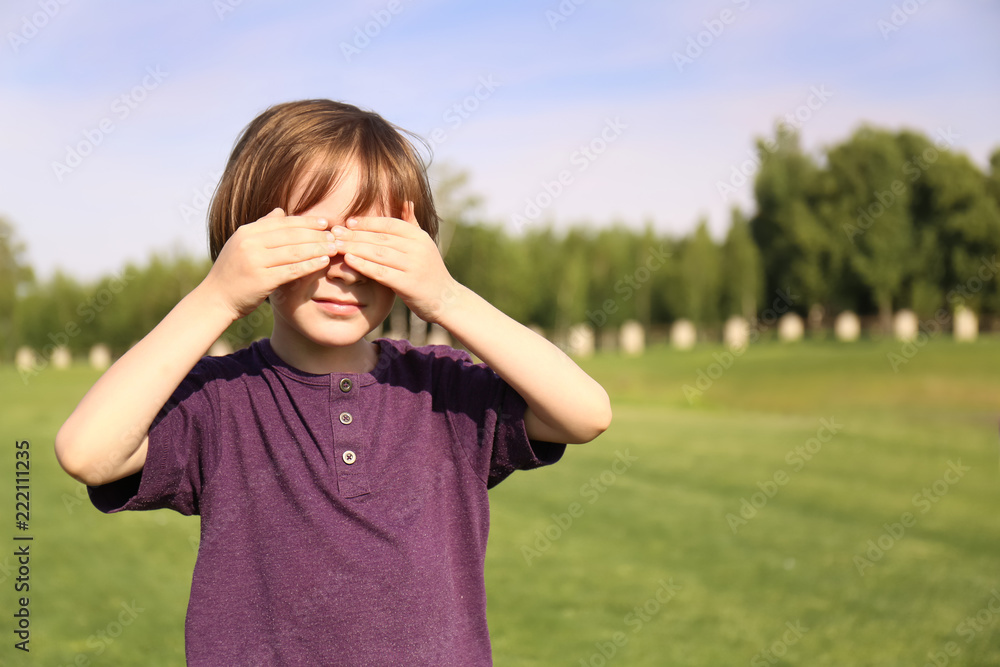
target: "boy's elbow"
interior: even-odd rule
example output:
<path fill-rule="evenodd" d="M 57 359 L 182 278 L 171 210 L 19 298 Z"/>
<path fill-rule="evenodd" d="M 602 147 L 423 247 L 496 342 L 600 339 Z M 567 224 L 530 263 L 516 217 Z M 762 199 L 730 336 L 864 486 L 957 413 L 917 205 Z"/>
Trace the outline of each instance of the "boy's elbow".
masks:
<path fill-rule="evenodd" d="M 613 416 L 609 398 L 604 392 L 603 400 L 599 401 L 597 406 L 591 409 L 590 414 L 590 419 L 585 430 L 581 430 L 576 439 L 577 444 L 583 444 L 593 441 L 608 429 L 611 423 Z"/>
<path fill-rule="evenodd" d="M 610 403 L 609 399 L 603 413 L 603 418 L 601 422 L 600 429 L 601 434 L 610 427 L 613 417 L 613 412 Z"/>
<path fill-rule="evenodd" d="M 596 430 L 594 437 L 595 438 L 605 432 L 610 426 L 613 416 L 610 400 L 605 393 L 605 401 L 598 413 L 595 426 Z"/>
<path fill-rule="evenodd" d="M 74 453 L 74 448 L 64 433 L 64 427 L 57 433 L 54 444 L 54 451 L 56 459 L 62 469 L 73 478 L 79 481 L 85 481 L 80 477 L 83 473 L 83 469 Z"/>
<path fill-rule="evenodd" d="M 64 427 L 56 435 L 54 446 L 55 455 L 58 463 L 65 472 L 76 480 L 87 485 L 96 486 L 102 482 L 95 475 L 94 466 L 88 464 L 84 457 L 80 455 L 80 448 L 73 443 L 64 432 Z"/>

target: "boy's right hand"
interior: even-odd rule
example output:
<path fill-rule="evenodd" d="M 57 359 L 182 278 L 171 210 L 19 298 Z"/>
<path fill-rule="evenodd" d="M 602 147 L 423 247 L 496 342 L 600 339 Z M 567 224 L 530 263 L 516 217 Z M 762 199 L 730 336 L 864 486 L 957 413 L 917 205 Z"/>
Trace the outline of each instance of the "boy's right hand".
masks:
<path fill-rule="evenodd" d="M 216 293 L 223 304 L 231 310 L 235 321 L 251 313 L 279 286 L 326 267 L 337 250 L 333 244 L 334 236 L 328 230 L 329 222 L 322 218 L 306 216 L 286 216 L 282 208 L 278 208 L 255 222 L 240 226 L 224 245 L 202 285 Z"/>

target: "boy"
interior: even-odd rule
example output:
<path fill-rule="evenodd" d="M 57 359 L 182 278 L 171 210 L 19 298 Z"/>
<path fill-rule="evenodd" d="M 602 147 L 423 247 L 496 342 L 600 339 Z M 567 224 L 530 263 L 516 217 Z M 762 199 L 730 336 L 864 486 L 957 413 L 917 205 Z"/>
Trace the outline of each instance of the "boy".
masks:
<path fill-rule="evenodd" d="M 186 621 L 186 652 L 189 665 L 310 664 L 491 665 L 483 570 L 489 516 L 486 491 L 514 471 L 554 463 L 569 443 L 587 443 L 606 429 L 612 416 L 606 392 L 552 344 L 509 318 L 451 278 L 435 245 L 437 221 L 423 162 L 398 129 L 373 113 L 326 99 L 276 105 L 251 122 L 236 143 L 208 214 L 213 267 L 204 281 L 99 379 L 56 435 L 56 454 L 65 471 L 87 485 L 94 505 L 105 512 L 162 508 L 201 515 L 201 538 Z M 396 295 L 423 320 L 440 324 L 485 363 L 473 365 L 468 355 L 445 346 L 412 347 L 407 341 L 363 339 L 388 316 Z M 272 335 L 223 358 L 202 356 L 231 323 L 253 311 L 267 298 L 275 315 Z"/>

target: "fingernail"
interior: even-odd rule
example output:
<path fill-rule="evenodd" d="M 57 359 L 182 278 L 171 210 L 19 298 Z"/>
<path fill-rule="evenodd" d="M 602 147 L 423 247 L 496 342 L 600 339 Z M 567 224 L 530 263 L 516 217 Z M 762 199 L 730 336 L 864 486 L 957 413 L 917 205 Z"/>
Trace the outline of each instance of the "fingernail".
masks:
<path fill-rule="evenodd" d="M 358 222 L 355 218 L 351 218 L 346 221 L 346 225 L 349 227 L 353 227 L 357 226 Z"/>

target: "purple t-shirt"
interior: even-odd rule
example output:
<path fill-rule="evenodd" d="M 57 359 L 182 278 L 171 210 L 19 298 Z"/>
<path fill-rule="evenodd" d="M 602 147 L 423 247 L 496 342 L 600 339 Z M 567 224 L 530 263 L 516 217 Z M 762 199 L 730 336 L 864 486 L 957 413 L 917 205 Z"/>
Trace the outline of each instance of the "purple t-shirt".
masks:
<path fill-rule="evenodd" d="M 486 617 L 484 566 L 489 520 L 487 490 L 515 471 L 552 464 L 562 456 L 566 445 L 529 440 L 523 423 L 524 399 L 485 364 L 473 364 L 468 354 L 446 346 L 413 347 L 408 341 L 380 338 L 378 366 L 370 373 L 314 375 L 282 362 L 265 338 L 226 357 L 202 357 L 151 424 L 145 469 L 131 476 L 87 490 L 94 505 L 103 512 L 170 508 L 186 515 L 201 514 L 201 538 L 186 619 L 186 654 L 189 665 L 490 665 L 491 653 Z"/>

